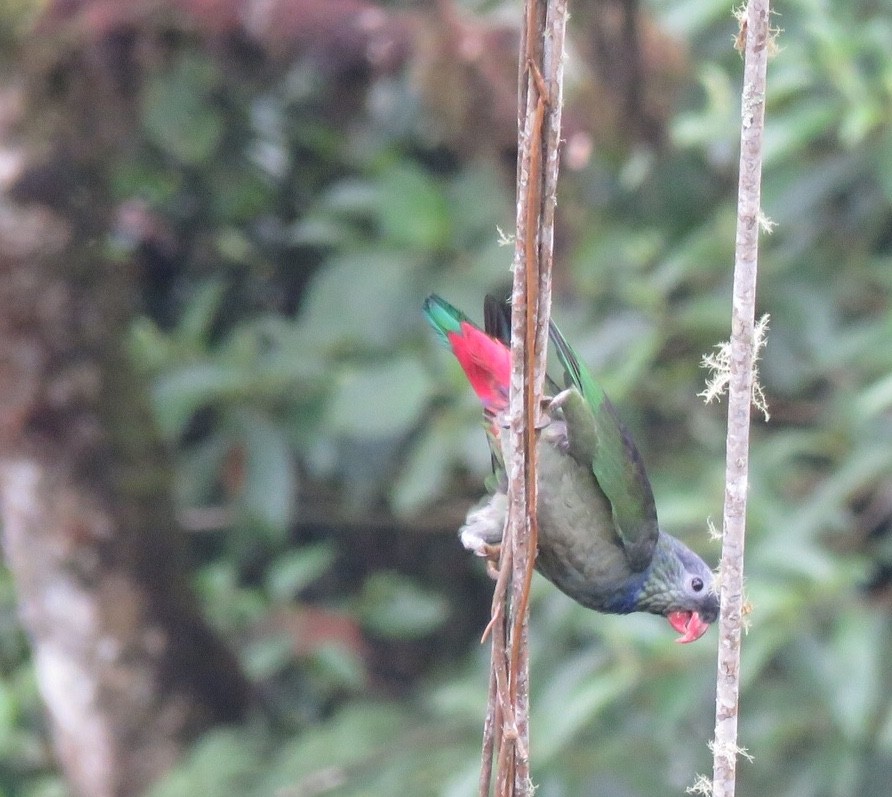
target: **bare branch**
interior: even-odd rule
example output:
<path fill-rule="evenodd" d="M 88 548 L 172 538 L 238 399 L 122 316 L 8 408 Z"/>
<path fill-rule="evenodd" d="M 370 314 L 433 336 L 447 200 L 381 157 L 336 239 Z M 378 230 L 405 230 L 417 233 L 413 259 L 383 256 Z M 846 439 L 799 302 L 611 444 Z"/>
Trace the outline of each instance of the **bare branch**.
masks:
<path fill-rule="evenodd" d="M 721 608 L 716 703 L 712 797 L 734 797 L 737 758 L 741 751 L 737 741 L 740 653 L 743 606 L 743 562 L 748 476 L 750 409 L 754 393 L 754 366 L 757 350 L 755 327 L 755 304 L 759 231 L 763 217 L 760 202 L 766 75 L 771 39 L 769 24 L 769 0 L 749 0 L 737 40 L 744 45 L 744 72 L 737 230 L 736 237 L 731 338 L 729 352 L 729 394 L 723 550 L 720 571 Z"/>
<path fill-rule="evenodd" d="M 554 216 L 558 175 L 564 44 L 568 0 L 526 0 L 519 69 L 517 207 L 512 305 L 512 368 L 506 445 L 509 486 L 508 521 L 501 552 L 500 569 L 493 600 L 491 690 L 484 736 L 480 794 L 488 795 L 492 776 L 492 757 L 496 756 L 496 792 L 500 796 L 533 794 L 529 768 L 529 721 L 527 624 L 529 591 L 535 560 L 537 535 L 536 514 L 536 440 L 544 378 L 550 306 Z"/>

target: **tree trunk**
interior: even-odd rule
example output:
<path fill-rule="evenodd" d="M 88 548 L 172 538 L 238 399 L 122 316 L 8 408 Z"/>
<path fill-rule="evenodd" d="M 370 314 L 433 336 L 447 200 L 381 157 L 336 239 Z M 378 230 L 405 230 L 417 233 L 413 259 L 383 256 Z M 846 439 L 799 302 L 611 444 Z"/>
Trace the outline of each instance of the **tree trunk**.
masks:
<path fill-rule="evenodd" d="M 16 185 L 0 195 L 0 514 L 4 555 L 16 587 L 22 623 L 31 642 L 39 686 L 47 708 L 56 754 L 74 793 L 90 797 L 120 797 L 139 794 L 175 761 L 186 742 L 212 723 L 240 719 L 250 702 L 250 689 L 235 660 L 200 619 L 186 582 L 169 495 L 171 466 L 154 433 L 145 387 L 126 358 L 126 335 L 137 295 L 136 277 L 126 264 L 103 262 L 101 242 L 107 218 L 100 180 L 92 176 L 89 164 L 61 145 L 38 163 L 32 152 L 12 149 L 9 119 L 0 114 L 0 156 L 5 164 L 19 164 Z M 89 155 L 96 163 L 104 157 L 100 147 Z M 7 92 L 5 110 L 18 105 Z"/>

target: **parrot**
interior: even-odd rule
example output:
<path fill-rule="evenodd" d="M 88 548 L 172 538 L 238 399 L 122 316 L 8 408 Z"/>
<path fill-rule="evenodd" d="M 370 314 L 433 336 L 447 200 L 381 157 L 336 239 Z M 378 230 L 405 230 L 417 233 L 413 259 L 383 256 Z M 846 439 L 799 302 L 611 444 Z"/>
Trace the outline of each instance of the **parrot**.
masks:
<path fill-rule="evenodd" d="M 566 595 L 587 608 L 610 615 L 643 612 L 664 616 L 679 635 L 676 641 L 687 644 L 700 638 L 719 615 L 719 601 L 712 570 L 694 551 L 659 527 L 653 493 L 640 452 L 611 402 L 552 321 L 548 334 L 563 372 L 562 386 L 548 375 L 537 444 L 538 477 L 536 569 Z M 499 549 L 508 511 L 506 461 L 510 455 L 506 420 L 511 369 L 510 340 L 510 306 L 487 294 L 484 304 L 484 330 L 441 297 L 432 293 L 423 303 L 423 313 L 441 342 L 452 351 L 481 403 L 493 467 L 489 494 L 469 511 L 458 536 L 466 549 L 491 559 Z"/>

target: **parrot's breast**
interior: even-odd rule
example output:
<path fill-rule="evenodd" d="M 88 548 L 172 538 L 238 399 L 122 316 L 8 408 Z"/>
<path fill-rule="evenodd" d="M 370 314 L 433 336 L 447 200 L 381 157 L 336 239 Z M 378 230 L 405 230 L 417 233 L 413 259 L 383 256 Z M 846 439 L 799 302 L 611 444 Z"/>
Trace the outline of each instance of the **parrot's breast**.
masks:
<path fill-rule="evenodd" d="M 636 598 L 645 579 L 644 573 L 633 573 L 627 561 L 620 541 L 614 529 L 611 505 L 598 485 L 591 468 L 585 468 L 563 451 L 559 441 L 546 429 L 538 447 L 539 470 L 538 507 L 538 551 L 537 566 L 542 574 L 568 595 L 589 608 L 614 613 L 634 611 Z"/>

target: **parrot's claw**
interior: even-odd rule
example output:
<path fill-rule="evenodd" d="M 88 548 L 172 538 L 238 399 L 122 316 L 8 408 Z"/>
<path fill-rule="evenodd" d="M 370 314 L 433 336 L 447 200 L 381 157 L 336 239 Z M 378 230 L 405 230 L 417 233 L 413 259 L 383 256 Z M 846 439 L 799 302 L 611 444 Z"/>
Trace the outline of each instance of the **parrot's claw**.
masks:
<path fill-rule="evenodd" d="M 493 580 L 497 580 L 499 576 L 499 566 L 501 551 L 501 545 L 487 545 L 485 554 L 486 560 L 486 569 L 487 573 Z"/>
<path fill-rule="evenodd" d="M 574 391 L 574 388 L 568 388 L 555 395 L 548 403 L 547 409 L 549 413 L 551 413 L 562 408 L 563 405 Z"/>
<path fill-rule="evenodd" d="M 507 509 L 507 496 L 503 493 L 497 493 L 487 498 L 468 512 L 467 518 L 459 533 L 460 540 L 465 549 L 487 559 L 498 558 Z"/>
<path fill-rule="evenodd" d="M 487 574 L 495 580 L 498 576 L 499 564 L 501 552 L 501 544 L 488 542 L 473 534 L 464 529 L 461 535 L 461 541 L 465 548 L 470 551 L 486 560 L 486 566 Z"/>

